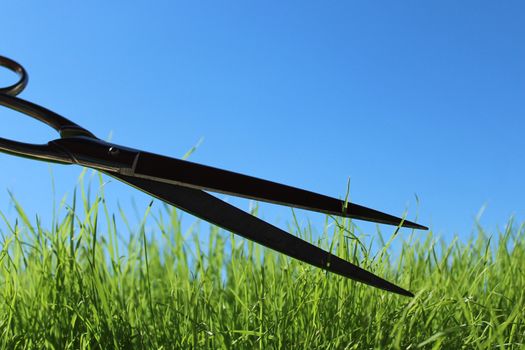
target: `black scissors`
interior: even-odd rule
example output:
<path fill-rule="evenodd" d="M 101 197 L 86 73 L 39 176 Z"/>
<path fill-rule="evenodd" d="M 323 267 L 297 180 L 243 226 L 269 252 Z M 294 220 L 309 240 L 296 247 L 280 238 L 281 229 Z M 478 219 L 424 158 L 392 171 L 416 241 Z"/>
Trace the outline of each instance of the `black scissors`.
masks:
<path fill-rule="evenodd" d="M 0 65 L 16 73 L 19 77 L 18 83 L 0 89 L 0 104 L 39 120 L 58 131 L 60 138 L 44 144 L 31 144 L 0 138 L 0 151 L 22 157 L 63 164 L 77 164 L 98 170 L 170 204 L 218 226 L 284 254 L 312 265 L 381 289 L 407 296 L 413 296 L 412 293 L 278 228 L 218 199 L 205 191 L 219 192 L 328 214 L 417 229 L 427 230 L 425 226 L 355 204 L 349 203 L 323 195 L 277 183 L 228 171 L 118 145 L 100 140 L 90 132 L 73 122 L 41 106 L 16 97 L 27 85 L 28 76 L 23 66 L 8 58 L 0 56 Z"/>

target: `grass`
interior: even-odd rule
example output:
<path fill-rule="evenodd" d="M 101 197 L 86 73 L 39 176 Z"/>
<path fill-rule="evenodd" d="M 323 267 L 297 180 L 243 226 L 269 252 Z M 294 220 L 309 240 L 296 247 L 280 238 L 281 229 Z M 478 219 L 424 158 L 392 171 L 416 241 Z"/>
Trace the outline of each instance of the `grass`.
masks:
<path fill-rule="evenodd" d="M 358 241 L 354 235 L 355 228 L 350 221 L 327 218 L 325 232 L 319 241 L 323 247 L 415 292 L 417 297 L 408 298 L 386 293 L 303 264 L 214 227 L 209 230 L 206 241 L 193 229 L 182 233 L 178 211 L 168 206 L 156 214 L 147 208 L 141 225 L 136 229 L 115 224 L 119 220 L 126 222 L 126 213 L 109 213 L 102 191 L 92 203 L 81 188 L 81 195 L 63 208 L 50 229 L 42 227 L 38 219 L 30 220 L 19 203 L 12 197 L 19 219 L 12 223 L 2 214 L 6 228 L 1 234 L 0 273 L 0 346 L 5 349 L 26 348 L 75 349 L 79 348 L 218 349 L 384 349 L 452 349 L 525 348 L 525 226 L 510 221 L 504 232 L 488 233 L 478 226 L 476 235 L 467 241 L 457 239 L 448 244 L 429 233 L 416 233 L 403 242 L 394 236 L 386 239 L 378 232 L 380 247 L 372 249 L 363 244 L 373 245 L 369 240 Z M 293 227 L 293 233 L 311 239 L 308 228 Z M 400 249 L 390 247 L 394 240 Z"/>

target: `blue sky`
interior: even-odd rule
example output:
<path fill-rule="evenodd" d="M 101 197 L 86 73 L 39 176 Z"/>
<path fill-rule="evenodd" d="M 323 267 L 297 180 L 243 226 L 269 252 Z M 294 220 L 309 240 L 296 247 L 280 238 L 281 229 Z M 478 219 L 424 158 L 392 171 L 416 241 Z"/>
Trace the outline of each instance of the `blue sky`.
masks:
<path fill-rule="evenodd" d="M 351 181 L 351 200 L 398 216 L 407 210 L 409 218 L 427 225 L 439 235 L 468 237 L 473 228 L 476 215 L 485 207 L 480 223 L 488 229 L 502 228 L 512 215 L 519 221 L 525 220 L 524 152 L 525 108 L 525 5 L 520 1 L 373 2 L 369 1 L 281 2 L 175 2 L 13 2 L 4 3 L 0 18 L 0 54 L 21 62 L 31 75 L 28 87 L 20 96 L 58 112 L 106 139 L 111 135 L 113 142 L 179 158 L 201 138 L 205 140 L 190 160 L 292 185 L 337 197 L 344 197 L 348 177 Z M 46 164 L 0 154 L 0 210 L 14 217 L 7 190 L 11 190 L 31 215 L 50 216 L 52 211 L 51 170 L 55 179 L 58 199 L 73 190 L 81 168 Z M 1 107 L 2 137 L 42 143 L 56 137 L 53 130 Z M 133 200 L 144 209 L 150 198 L 114 181 L 106 186 L 107 202 L 128 207 Z M 267 205 L 261 207 L 261 216 L 283 227 L 292 219 L 289 209 Z M 322 225 L 322 215 L 301 212 L 302 217 Z M 16 79 L 6 71 L 0 70 L 2 86 Z M 376 226 L 359 223 L 360 227 L 373 232 Z M 232 201 L 243 208 L 249 208 L 246 201 Z"/>

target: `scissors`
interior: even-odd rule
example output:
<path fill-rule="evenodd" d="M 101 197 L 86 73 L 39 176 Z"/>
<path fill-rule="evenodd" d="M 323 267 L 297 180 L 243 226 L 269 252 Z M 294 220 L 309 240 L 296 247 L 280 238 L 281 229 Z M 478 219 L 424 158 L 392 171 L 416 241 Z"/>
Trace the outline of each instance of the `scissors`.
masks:
<path fill-rule="evenodd" d="M 324 250 L 251 215 L 217 198 L 205 191 L 222 193 L 334 215 L 379 223 L 426 230 L 425 226 L 369 208 L 305 190 L 225 170 L 122 146 L 101 140 L 79 125 L 39 105 L 16 97 L 28 85 L 27 71 L 18 63 L 6 57 L 0 56 L 0 66 L 12 71 L 19 76 L 19 81 L 11 86 L 0 88 L 0 105 L 18 111 L 50 126 L 59 133 L 61 137 L 44 144 L 31 144 L 0 138 L 0 151 L 14 155 L 43 161 L 64 164 L 76 164 L 98 170 L 129 185 L 206 221 L 286 255 L 330 272 L 391 292 L 406 296 L 414 296 L 410 292 Z"/>

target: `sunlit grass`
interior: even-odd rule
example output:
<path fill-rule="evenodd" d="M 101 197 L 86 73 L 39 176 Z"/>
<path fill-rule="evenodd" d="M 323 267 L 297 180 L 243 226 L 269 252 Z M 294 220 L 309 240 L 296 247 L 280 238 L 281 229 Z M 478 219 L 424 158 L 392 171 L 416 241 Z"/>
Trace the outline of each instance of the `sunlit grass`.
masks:
<path fill-rule="evenodd" d="M 6 229 L 1 234 L 0 271 L 0 345 L 5 349 L 22 348 L 161 348 L 318 349 L 419 348 L 454 349 L 521 348 L 525 346 L 525 227 L 511 221 L 503 232 L 485 232 L 478 226 L 476 236 L 469 240 L 454 240 L 450 245 L 428 233 L 418 233 L 410 236 L 396 252 L 388 245 L 398 237 L 376 237 L 375 242 L 386 242 L 381 249 L 370 249 L 367 240 L 359 242 L 353 236 L 354 228 L 350 221 L 326 219 L 325 235 L 314 242 L 416 293 L 416 298 L 402 297 L 369 287 L 306 265 L 214 227 L 209 230 L 206 241 L 193 229 L 182 233 L 179 212 L 168 206 L 161 212 L 146 209 L 142 223 L 135 229 L 115 222 L 126 221 L 126 213 L 109 213 L 102 191 L 92 202 L 80 188 L 76 197 L 57 215 L 51 228 L 27 217 L 21 205 L 12 198 L 19 218 L 12 222 L 2 215 Z M 295 227 L 293 233 L 312 239 L 308 228 Z"/>

